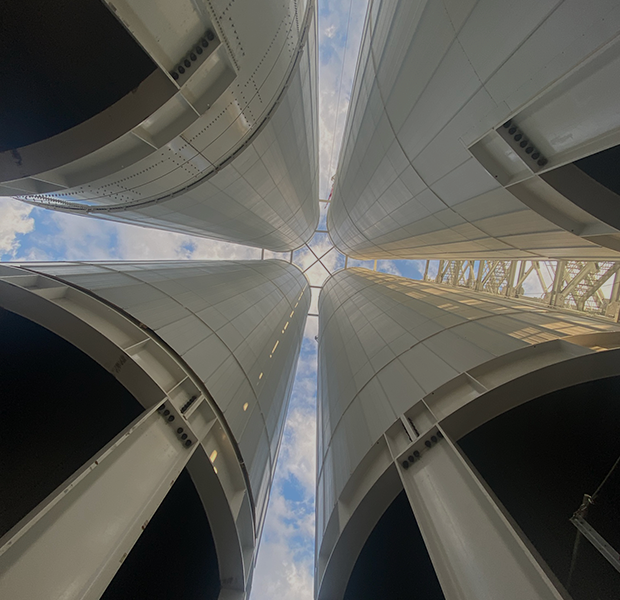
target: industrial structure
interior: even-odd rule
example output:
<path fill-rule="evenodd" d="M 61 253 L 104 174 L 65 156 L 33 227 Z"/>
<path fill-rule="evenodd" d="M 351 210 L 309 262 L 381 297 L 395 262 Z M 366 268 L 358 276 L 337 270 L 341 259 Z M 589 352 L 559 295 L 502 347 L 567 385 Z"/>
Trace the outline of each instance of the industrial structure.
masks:
<path fill-rule="evenodd" d="M 620 181 L 618 177 L 620 118 L 616 103 L 620 90 L 620 6 L 607 0 L 522 2 L 512 0 L 447 2 L 441 0 L 385 2 L 370 0 L 329 216 L 329 232 L 340 251 L 357 259 L 414 258 L 434 259 L 617 260 L 620 252 Z"/>
<path fill-rule="evenodd" d="M 15 600 L 150 597 L 195 597 L 232 600 L 247 598 L 310 300 L 309 285 L 299 269 L 282 261 L 49 263 L 6 264 L 0 267 L 0 311 L 3 395 L 0 443 L 3 469 L 0 560 L 0 596 Z"/>
<path fill-rule="evenodd" d="M 12 92 L 3 96 L 0 117 L 0 195 L 17 197 L 35 205 L 72 213 L 232 241 L 277 251 L 297 249 L 312 236 L 318 217 L 318 161 L 316 75 L 316 6 L 313 0 L 156 1 L 147 3 L 136 0 L 91 0 L 5 8 L 1 44 L 3 86 Z"/>
<path fill-rule="evenodd" d="M 590 483 L 588 477 L 602 479 L 617 456 L 617 392 L 620 385 L 620 326 L 613 321 L 512 298 L 353 268 L 338 272 L 325 283 L 320 299 L 317 530 L 315 595 L 319 600 L 362 599 L 376 597 L 406 598 L 416 590 L 426 598 L 508 599 L 564 599 L 575 531 L 569 520 Z M 598 574 L 582 576 L 583 591 L 571 588 L 572 598 L 613 597 L 610 590 L 617 589 L 613 568 L 599 572 L 595 557 L 587 569 Z M 512 465 L 497 439 L 483 436 L 504 419 L 505 428 L 499 438 L 512 434 L 517 461 Z M 388 536 L 381 520 L 404 489 L 405 495 Z M 588 440 L 595 431 L 595 448 L 589 448 L 563 432 L 563 418 Z M 537 449 L 536 426 L 542 426 L 545 438 L 558 453 L 547 464 L 543 442 Z M 398 543 L 398 531 L 408 527 L 413 522 L 410 538 Z M 525 422 L 516 420 L 524 407 L 531 412 Z M 535 457 L 528 461 L 528 446 Z"/>
<path fill-rule="evenodd" d="M 5 492 L 0 499 L 0 597 L 21 600 L 160 598 L 247 600 L 306 319 L 319 317 L 315 598 L 319 600 L 407 599 L 416 594 L 428 600 L 615 600 L 620 542 L 620 483 L 610 480 L 620 418 L 620 170 L 620 4 L 609 0 L 370 0 L 342 149 L 331 201 L 318 201 L 317 8 L 315 0 L 85 0 L 7 6 L 0 37 L 3 84 L 13 92 L 0 106 L 0 193 L 52 210 L 246 244 L 288 260 L 232 261 L 0 263 L 0 366 L 5 399 L 0 405 L 0 461 Z M 376 271 L 383 259 L 424 259 L 422 282 Z M 353 267 L 354 260 L 374 260 L 374 270 Z"/>
<path fill-rule="evenodd" d="M 572 309 L 609 317 L 616 321 L 620 320 L 620 263 L 609 261 L 499 261 L 439 260 L 435 275 L 431 271 L 431 261 L 426 261 L 423 280 L 477 290 L 509 297 L 528 297 L 548 306 Z"/>

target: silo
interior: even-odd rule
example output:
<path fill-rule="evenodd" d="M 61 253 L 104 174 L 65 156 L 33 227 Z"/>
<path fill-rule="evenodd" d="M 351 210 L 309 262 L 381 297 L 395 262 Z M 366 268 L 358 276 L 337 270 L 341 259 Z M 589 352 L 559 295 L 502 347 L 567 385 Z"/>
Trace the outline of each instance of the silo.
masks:
<path fill-rule="evenodd" d="M 586 4 L 574 1 L 522 2 L 516 0 L 447 2 L 441 0 L 380 2 L 370 1 L 328 221 L 332 239 L 342 252 L 355 258 L 614 259 L 620 250 L 617 165 L 620 154 L 620 120 L 617 108 L 620 62 L 618 43 L 620 10 L 614 3 L 598 0 Z"/>
<path fill-rule="evenodd" d="M 179 1 L 89 0 L 49 5 L 42 3 L 8 9 L 3 14 L 3 84 L 12 92 L 6 95 L 1 113 L 3 137 L 0 147 L 0 195 L 17 197 L 36 205 L 66 212 L 242 243 L 275 251 L 295 250 L 310 238 L 318 220 L 317 100 L 316 79 L 316 7 L 313 1 L 239 0 Z"/>
<path fill-rule="evenodd" d="M 5 494 L 3 503 L 0 566 L 0 595 L 9 598 L 89 598 L 164 597 L 247 598 L 310 299 L 308 283 L 296 267 L 280 261 L 177 262 L 35 263 L 2 265 L 0 289 L 4 394 L 2 428 Z"/>
<path fill-rule="evenodd" d="M 580 506 L 584 493 L 592 493 L 617 458 L 620 327 L 613 321 L 507 298 L 354 268 L 336 273 L 326 282 L 319 301 L 319 399 L 316 576 L 315 597 L 321 600 L 424 597 L 434 598 L 563 598 L 576 532 L 569 519 Z M 588 543 L 582 540 L 577 586 L 570 590 L 576 600 L 597 592 L 601 598 L 612 599 L 618 575 Z M 599 520 L 601 531 L 617 536 L 618 527 L 609 516 Z M 617 490 L 607 508 L 616 506 Z"/>

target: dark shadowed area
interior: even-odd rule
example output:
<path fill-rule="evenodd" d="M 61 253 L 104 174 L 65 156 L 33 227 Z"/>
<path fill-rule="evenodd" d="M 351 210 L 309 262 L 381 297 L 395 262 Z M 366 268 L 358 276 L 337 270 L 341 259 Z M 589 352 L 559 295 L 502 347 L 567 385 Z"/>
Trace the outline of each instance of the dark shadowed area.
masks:
<path fill-rule="evenodd" d="M 2 479 L 2 492 L 0 496 L 0 535 L 4 534 L 98 452 L 138 416 L 144 410 L 131 394 L 110 374 L 85 354 L 52 332 L 14 313 L 0 309 L 0 380 L 3 386 L 0 401 L 0 471 Z"/>
<path fill-rule="evenodd" d="M 156 68 L 153 62 L 109 10 L 101 0 L 29 0 L 21 2 L 7 0 L 0 3 L 0 108 L 0 151 L 10 150 L 31 144 L 62 132 L 94 116 L 136 88 Z"/>
<path fill-rule="evenodd" d="M 576 161 L 574 164 L 592 178 L 615 193 L 620 195 L 620 146 L 613 147 Z"/>
<path fill-rule="evenodd" d="M 620 454 L 620 378 L 610 378 L 580 385 L 553 393 L 527 403 L 492 420 L 461 439 L 459 445 L 561 582 L 566 586 L 577 531 L 569 519 L 581 503 L 584 493 L 593 494 Z M 583 538 L 580 544 L 570 592 L 575 600 L 616 600 L 620 595 L 620 574 Z M 620 469 L 611 476 L 586 518 L 608 542 L 620 550 Z"/>
<path fill-rule="evenodd" d="M 208 520 L 189 473 L 184 469 L 133 548 L 103 595 L 102 600 L 215 600 L 219 597 L 220 587 L 217 556 Z"/>
<path fill-rule="evenodd" d="M 362 549 L 352 573 L 343 600 L 443 600 L 444 596 L 442 592 L 433 567 L 404 490 L 396 498 L 381 518 Z"/>

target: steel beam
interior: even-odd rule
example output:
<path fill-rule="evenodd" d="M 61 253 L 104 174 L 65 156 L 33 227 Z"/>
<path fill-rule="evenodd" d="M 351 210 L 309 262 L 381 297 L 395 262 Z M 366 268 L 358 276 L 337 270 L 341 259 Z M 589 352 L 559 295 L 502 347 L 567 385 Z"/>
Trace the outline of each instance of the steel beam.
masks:
<path fill-rule="evenodd" d="M 426 261 L 423 280 L 457 287 L 464 287 L 497 295 L 512 297 L 527 297 L 538 300 L 547 305 L 603 315 L 618 320 L 620 313 L 620 263 L 605 261 L 494 261 L 487 260 L 473 261 L 440 260 L 436 277 L 429 277 L 430 261 Z M 525 284 L 534 278 L 534 288 L 538 289 L 537 293 Z"/>

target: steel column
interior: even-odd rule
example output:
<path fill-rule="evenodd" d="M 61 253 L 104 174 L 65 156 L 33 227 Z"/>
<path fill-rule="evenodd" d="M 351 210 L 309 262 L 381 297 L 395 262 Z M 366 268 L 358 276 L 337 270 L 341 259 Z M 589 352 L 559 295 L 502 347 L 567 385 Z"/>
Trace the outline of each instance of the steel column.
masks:
<path fill-rule="evenodd" d="M 440 440 L 407 469 L 398 464 L 399 473 L 443 590 L 446 600 L 560 600 L 562 596 L 538 563 L 454 445 L 446 438 Z"/>
<path fill-rule="evenodd" d="M 15 600 L 86 600 L 99 598 L 117 571 L 198 445 L 195 441 L 187 448 L 177 435 L 172 423 L 153 409 L 149 409 L 123 432 L 72 479 L 56 491 L 21 528 L 8 533 L 8 539 L 0 550 L 0 597 Z"/>

